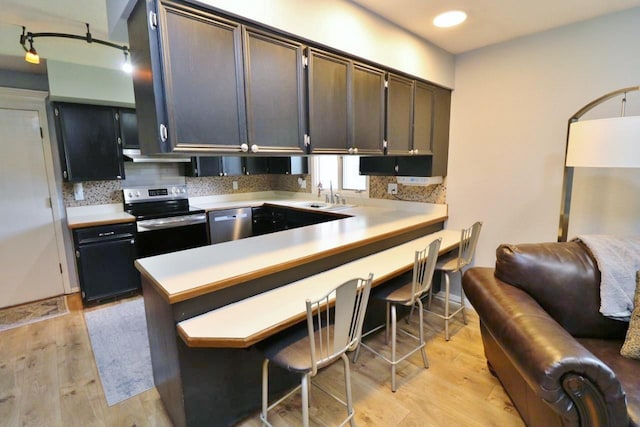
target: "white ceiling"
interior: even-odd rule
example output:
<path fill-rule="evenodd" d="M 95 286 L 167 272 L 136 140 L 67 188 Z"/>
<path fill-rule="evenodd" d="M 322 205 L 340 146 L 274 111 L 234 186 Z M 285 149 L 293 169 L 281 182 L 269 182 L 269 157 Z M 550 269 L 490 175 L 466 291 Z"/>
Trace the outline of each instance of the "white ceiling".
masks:
<path fill-rule="evenodd" d="M 618 11 L 640 6 L 640 0 L 350 0 L 353 2 L 377 14 L 452 53 L 456 54 L 530 34 L 539 32 Z M 464 10 L 468 16 L 467 21 L 458 27 L 443 29 L 435 27 L 432 23 L 433 17 L 447 10 Z"/>
<path fill-rule="evenodd" d="M 503 41 L 630 8 L 640 6 L 640 0 L 411 0 L 350 0 L 450 52 L 456 54 Z M 31 32 L 64 32 L 76 34 L 85 34 L 84 22 L 90 23 L 93 37 L 108 39 L 106 0 L 0 0 L 0 25 L 25 26 Z M 452 8 L 467 11 L 468 19 L 462 26 L 448 29 L 438 29 L 432 25 L 433 16 Z"/>

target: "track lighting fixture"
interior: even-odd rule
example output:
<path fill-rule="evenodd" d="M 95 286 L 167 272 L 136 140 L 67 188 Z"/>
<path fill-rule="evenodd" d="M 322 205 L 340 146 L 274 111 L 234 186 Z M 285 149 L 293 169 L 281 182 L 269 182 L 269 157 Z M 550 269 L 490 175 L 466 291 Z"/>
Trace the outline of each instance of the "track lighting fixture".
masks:
<path fill-rule="evenodd" d="M 44 33 L 34 33 L 26 31 L 26 27 L 22 26 L 22 33 L 20 36 L 19 42 L 25 52 L 25 61 L 30 63 L 39 64 L 40 60 L 39 56 L 33 45 L 35 38 L 42 37 L 49 37 L 66 38 L 86 41 L 88 43 L 95 43 L 120 50 L 122 50 L 124 54 L 124 62 L 122 66 L 123 70 L 130 73 L 132 70 L 132 66 L 129 59 L 129 48 L 125 45 L 119 45 L 111 42 L 93 38 L 88 23 L 85 23 L 87 31 L 84 36 L 64 33 L 42 32 Z M 26 45 L 27 41 L 30 44 L 28 49 Z"/>

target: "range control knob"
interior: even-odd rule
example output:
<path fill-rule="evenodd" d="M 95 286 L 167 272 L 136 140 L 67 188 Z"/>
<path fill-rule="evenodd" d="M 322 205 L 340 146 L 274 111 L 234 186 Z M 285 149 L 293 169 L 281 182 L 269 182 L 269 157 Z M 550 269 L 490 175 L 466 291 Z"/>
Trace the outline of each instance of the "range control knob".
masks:
<path fill-rule="evenodd" d="M 140 193 L 138 190 L 135 194 L 136 197 L 140 197 Z"/>
<path fill-rule="evenodd" d="M 133 193 L 131 192 L 129 192 L 128 195 L 129 198 L 132 198 L 133 197 Z"/>
<path fill-rule="evenodd" d="M 183 194 L 187 192 L 186 191 L 185 188 L 183 188 L 179 191 Z"/>

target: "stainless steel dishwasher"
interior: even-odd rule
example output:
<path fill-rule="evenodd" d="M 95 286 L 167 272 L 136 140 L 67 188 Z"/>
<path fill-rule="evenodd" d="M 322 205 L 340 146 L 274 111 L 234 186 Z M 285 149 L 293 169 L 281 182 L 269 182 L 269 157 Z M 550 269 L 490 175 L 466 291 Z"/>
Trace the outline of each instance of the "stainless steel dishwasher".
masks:
<path fill-rule="evenodd" d="M 251 208 L 237 208 L 224 210 L 212 211 L 208 213 L 210 241 L 213 244 L 250 237 L 252 234 L 252 213 Z"/>

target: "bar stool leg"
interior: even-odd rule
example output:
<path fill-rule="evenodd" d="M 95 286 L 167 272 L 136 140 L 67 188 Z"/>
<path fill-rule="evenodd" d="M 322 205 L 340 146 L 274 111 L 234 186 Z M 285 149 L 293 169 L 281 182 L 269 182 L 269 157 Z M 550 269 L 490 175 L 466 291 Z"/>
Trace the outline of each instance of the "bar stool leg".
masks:
<path fill-rule="evenodd" d="M 267 420 L 268 406 L 268 368 L 269 360 L 265 359 L 263 363 L 262 372 L 262 417 L 263 421 L 262 426 L 266 425 Z"/>
<path fill-rule="evenodd" d="M 309 399 L 308 401 L 309 393 L 309 374 L 304 374 L 302 378 L 301 384 L 302 402 L 302 409 L 303 427 L 309 427 Z"/>
<path fill-rule="evenodd" d="M 391 340 L 392 340 L 391 344 L 392 348 L 391 352 L 392 370 L 392 392 L 395 392 L 397 388 L 396 385 L 396 363 L 397 365 L 396 358 L 396 308 L 395 304 L 391 304 Z"/>
<path fill-rule="evenodd" d="M 391 305 L 387 301 L 386 306 L 386 315 L 385 334 L 385 345 L 388 345 L 389 340 L 389 336 L 390 316 L 390 309 Z"/>
<path fill-rule="evenodd" d="M 468 322 L 466 314 L 466 301 L 465 303 L 466 297 L 463 289 L 461 285 L 460 287 L 461 295 L 462 313 L 463 319 L 463 323 L 467 326 Z M 462 270 L 460 270 L 460 276 L 462 280 Z"/>
<path fill-rule="evenodd" d="M 354 414 L 353 406 L 351 389 L 350 378 L 350 372 L 349 361 L 346 355 L 342 354 L 341 358 L 342 358 L 344 364 L 345 382 L 345 387 L 347 406 L 348 415 L 351 416 Z M 355 427 L 355 421 L 352 417 L 350 420 L 350 426 Z"/>
<path fill-rule="evenodd" d="M 450 309 L 449 308 L 450 286 L 450 280 L 448 272 L 444 272 L 445 280 L 445 337 L 446 341 L 450 341 L 449 332 L 449 322 L 450 318 L 449 313 Z"/>
<path fill-rule="evenodd" d="M 429 367 L 428 359 L 426 354 L 424 334 L 423 307 L 421 300 L 418 298 L 416 301 L 418 305 L 419 309 L 419 323 L 420 321 L 419 330 L 419 339 L 421 347 L 421 352 L 425 368 Z"/>

